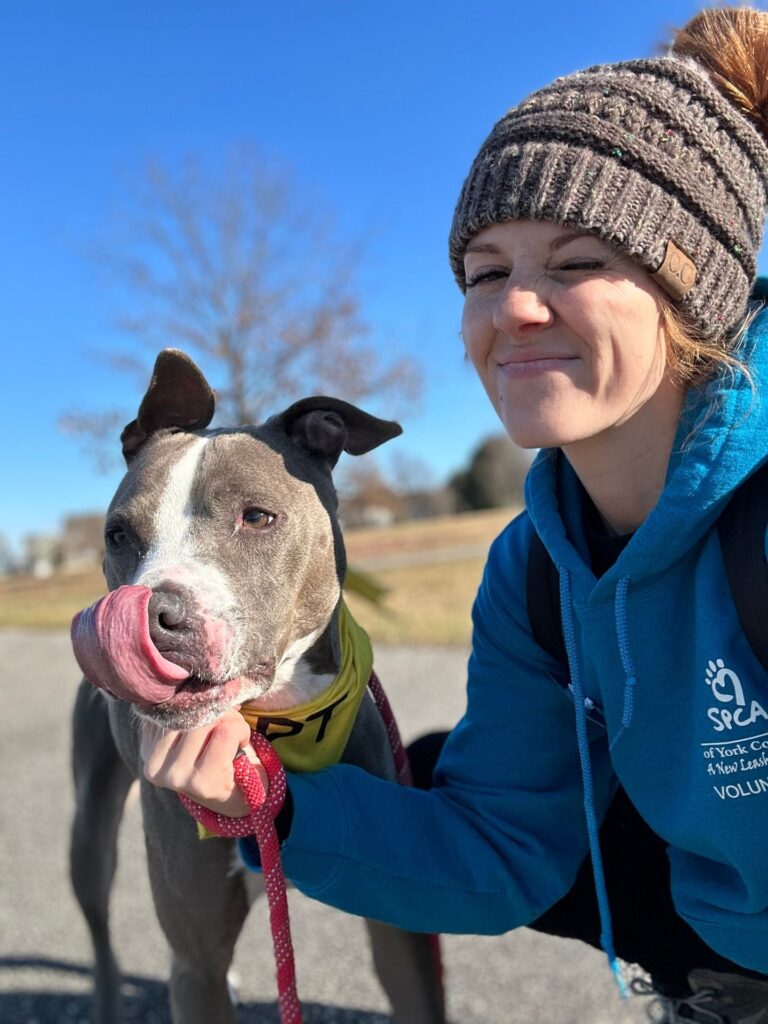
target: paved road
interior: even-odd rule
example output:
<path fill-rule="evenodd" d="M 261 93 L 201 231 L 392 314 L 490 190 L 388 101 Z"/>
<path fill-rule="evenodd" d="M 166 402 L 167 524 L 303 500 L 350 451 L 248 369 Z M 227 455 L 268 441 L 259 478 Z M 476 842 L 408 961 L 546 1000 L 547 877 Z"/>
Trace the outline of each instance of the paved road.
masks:
<path fill-rule="evenodd" d="M 64 633 L 0 631 L 0 677 L 4 706 L 0 769 L 3 785 L 0 803 L 0 1020 L 4 1024 L 57 1024 L 88 1021 L 90 947 L 67 880 L 68 824 L 72 806 L 68 771 L 69 712 L 79 676 Z M 462 1024 L 637 1024 L 646 1019 L 642 1001 L 621 1004 L 602 956 L 578 943 L 552 939 L 523 930 L 500 938 L 445 937 L 444 950 L 451 1022 Z M 362 922 L 290 893 L 300 995 L 305 1003 L 307 1024 L 387 1024 L 386 1004 L 368 963 Z M 168 1024 L 164 983 L 169 956 L 152 911 L 144 863 L 139 810 L 134 799 L 126 815 L 120 839 L 120 862 L 113 899 L 114 941 L 128 979 L 128 1020 L 147 1024 Z M 406 740 L 432 728 L 450 726 L 462 712 L 465 652 L 459 650 L 382 648 L 376 660 Z M 254 907 L 237 953 L 243 1024 L 275 1024 L 273 972 L 264 906 Z"/>

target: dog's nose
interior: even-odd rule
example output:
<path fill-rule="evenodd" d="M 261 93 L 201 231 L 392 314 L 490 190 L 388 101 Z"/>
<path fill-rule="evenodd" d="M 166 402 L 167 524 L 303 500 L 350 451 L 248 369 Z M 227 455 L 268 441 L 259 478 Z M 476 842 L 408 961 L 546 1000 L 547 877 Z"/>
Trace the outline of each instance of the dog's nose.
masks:
<path fill-rule="evenodd" d="M 180 595 L 171 591 L 155 590 L 150 599 L 148 607 L 149 631 L 153 642 L 160 650 L 167 645 L 169 640 L 179 640 L 180 636 L 189 630 L 184 600 Z"/>

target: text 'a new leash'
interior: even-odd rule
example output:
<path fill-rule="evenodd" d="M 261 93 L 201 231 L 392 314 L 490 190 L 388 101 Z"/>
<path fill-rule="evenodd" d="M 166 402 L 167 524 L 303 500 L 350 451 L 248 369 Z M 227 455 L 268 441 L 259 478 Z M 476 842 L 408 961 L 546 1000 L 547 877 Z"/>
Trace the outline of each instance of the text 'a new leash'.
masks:
<path fill-rule="evenodd" d="M 302 1024 L 302 1013 L 297 994 L 294 957 L 290 928 L 286 884 L 274 820 L 284 802 L 286 791 L 285 770 L 268 740 L 255 730 L 251 730 L 251 743 L 267 773 L 269 785 L 266 794 L 256 768 L 242 750 L 234 759 L 235 781 L 243 793 L 251 810 L 250 814 L 240 818 L 233 818 L 216 813 L 179 793 L 181 801 L 189 813 L 209 830 L 217 835 L 229 838 L 255 837 L 259 849 L 267 896 L 276 970 L 280 1024 Z"/>

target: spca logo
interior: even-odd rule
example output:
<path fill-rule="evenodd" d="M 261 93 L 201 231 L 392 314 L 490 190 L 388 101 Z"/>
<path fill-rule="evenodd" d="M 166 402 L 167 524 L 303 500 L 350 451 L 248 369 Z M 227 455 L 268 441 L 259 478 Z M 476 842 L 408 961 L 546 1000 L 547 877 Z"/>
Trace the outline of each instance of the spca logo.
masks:
<path fill-rule="evenodd" d="M 708 663 L 705 680 L 719 704 L 708 709 L 707 715 L 713 723 L 716 732 L 731 730 L 735 727 L 744 727 L 751 726 L 760 719 L 768 721 L 768 713 L 757 700 L 747 701 L 742 684 L 737 674 L 726 666 L 722 658 Z"/>

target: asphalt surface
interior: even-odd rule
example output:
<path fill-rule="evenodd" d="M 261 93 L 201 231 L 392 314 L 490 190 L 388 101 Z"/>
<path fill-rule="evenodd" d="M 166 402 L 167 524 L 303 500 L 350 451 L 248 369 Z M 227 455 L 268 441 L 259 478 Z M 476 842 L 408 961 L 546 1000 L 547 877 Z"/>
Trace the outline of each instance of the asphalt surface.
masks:
<path fill-rule="evenodd" d="M 69 715 L 79 676 L 65 634 L 59 633 L 0 631 L 0 681 L 4 709 L 0 761 L 0 1024 L 78 1024 L 89 1020 L 90 943 L 68 882 L 67 863 L 68 832 L 73 803 L 69 774 Z M 647 1020 L 642 999 L 621 1003 L 603 956 L 581 944 L 550 938 L 522 929 L 502 937 L 443 937 L 443 946 L 450 1021 L 459 1024 L 634 1024 Z M 307 1024 L 387 1024 L 387 1005 L 370 966 L 362 922 L 290 892 L 290 900 L 299 989 Z M 145 867 L 139 805 L 130 798 L 120 837 L 120 861 L 112 902 L 113 941 L 126 976 L 126 1021 L 159 1024 L 169 1023 L 165 978 L 170 957 L 153 913 Z M 466 651 L 441 648 L 379 648 L 375 662 L 407 741 L 428 730 L 451 726 L 462 713 Z M 235 956 L 243 1024 L 276 1024 L 275 987 L 265 904 L 255 905 Z"/>

